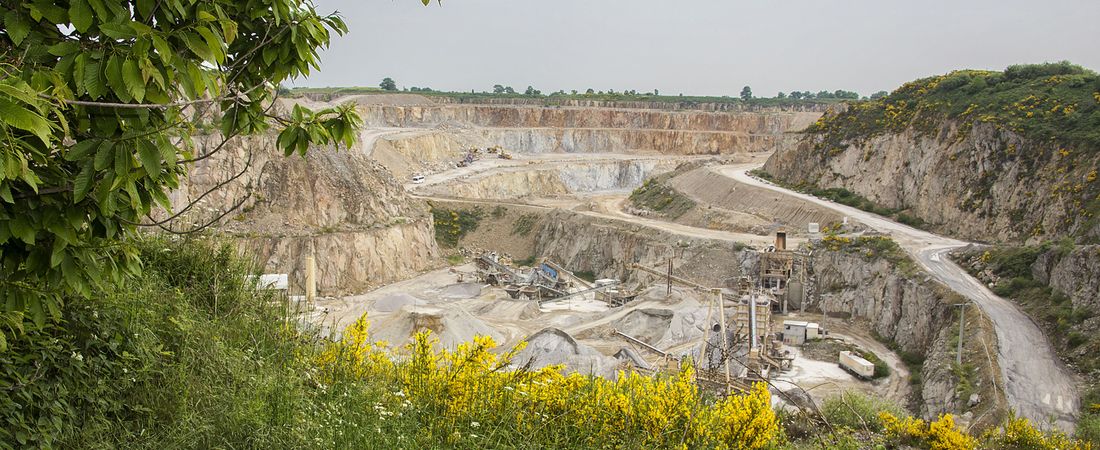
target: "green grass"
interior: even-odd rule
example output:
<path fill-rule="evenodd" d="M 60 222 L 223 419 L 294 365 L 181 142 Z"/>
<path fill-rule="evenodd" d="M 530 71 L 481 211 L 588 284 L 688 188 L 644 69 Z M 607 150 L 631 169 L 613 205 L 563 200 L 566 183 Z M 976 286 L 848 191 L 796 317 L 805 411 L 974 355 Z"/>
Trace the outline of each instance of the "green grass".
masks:
<path fill-rule="evenodd" d="M 529 235 L 538 221 L 540 215 L 533 213 L 526 213 L 515 219 L 512 225 L 512 235 L 526 236 Z"/>
<path fill-rule="evenodd" d="M 882 431 L 882 425 L 878 418 L 879 413 L 885 411 L 897 416 L 904 416 L 905 412 L 902 407 L 886 399 L 852 391 L 848 391 L 838 395 L 826 398 L 821 405 L 821 412 L 833 426 L 847 428 L 853 430 L 876 432 Z"/>

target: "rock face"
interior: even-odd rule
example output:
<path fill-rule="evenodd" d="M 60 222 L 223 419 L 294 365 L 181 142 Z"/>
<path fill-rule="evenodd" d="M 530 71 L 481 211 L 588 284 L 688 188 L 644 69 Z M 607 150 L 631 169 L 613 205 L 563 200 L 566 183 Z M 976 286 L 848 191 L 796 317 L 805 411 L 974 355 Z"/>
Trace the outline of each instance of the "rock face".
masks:
<path fill-rule="evenodd" d="M 675 257 L 675 274 L 689 274 L 692 280 L 708 286 L 724 286 L 727 280 L 742 273 L 753 273 L 758 260 L 758 254 L 727 242 L 708 239 L 688 239 L 649 228 L 624 226 L 620 223 L 609 223 L 604 220 L 563 211 L 558 211 L 549 214 L 543 221 L 543 225 L 535 235 L 535 254 L 545 256 L 575 272 L 591 271 L 599 278 L 616 278 L 629 281 L 635 276 L 650 276 L 635 272 L 629 268 L 635 263 L 652 267 Z"/>
<path fill-rule="evenodd" d="M 1100 314 L 1100 245 L 1080 245 L 1067 251 L 1057 248 L 1053 248 L 1040 255 L 1032 266 L 1032 275 L 1034 279 L 1055 289 L 1069 296 L 1075 308 L 1083 308 L 1096 314 Z"/>
<path fill-rule="evenodd" d="M 672 162 L 652 160 L 618 160 L 620 161 L 580 162 L 564 165 L 557 165 L 551 168 L 530 169 L 522 168 L 473 177 L 461 183 L 441 185 L 427 189 L 434 195 L 467 198 L 496 199 L 512 199 L 531 196 L 551 196 L 564 194 L 622 190 L 630 190 L 639 187 L 647 176 L 671 170 Z"/>
<path fill-rule="evenodd" d="M 896 269 L 886 259 L 878 258 L 869 260 L 859 255 L 842 252 L 817 250 L 814 254 L 813 262 L 819 296 L 808 303 L 807 307 L 828 314 L 841 313 L 868 320 L 872 329 L 879 335 L 894 341 L 902 350 L 923 354 L 929 348 L 946 319 L 952 315 L 944 299 L 951 292 L 932 282 L 918 281 L 898 274 Z"/>
<path fill-rule="evenodd" d="M 788 183 L 809 183 L 824 188 L 844 188 L 863 196 L 882 206 L 907 210 L 941 232 L 967 239 L 986 241 L 1038 241 L 1070 236 L 1088 239 L 1100 239 L 1100 223 L 1094 217 L 1100 185 L 1097 175 L 1097 154 L 1077 153 L 1049 144 L 1029 141 L 1015 133 L 982 123 L 960 130 L 955 123 L 946 122 L 934 133 L 919 132 L 911 128 L 903 132 L 882 135 L 839 148 L 827 148 L 818 135 L 807 135 L 797 145 L 777 151 L 765 165 L 766 172 Z"/>
<path fill-rule="evenodd" d="M 653 152 L 671 154 L 710 154 L 766 151 L 794 139 L 787 132 L 800 129 L 817 119 L 821 113 L 816 111 L 788 110 L 770 110 L 743 112 L 686 111 L 599 107 L 556 107 L 501 105 L 441 104 L 430 105 L 418 104 L 394 105 L 361 104 L 360 108 L 367 125 L 376 127 L 449 128 L 450 133 L 463 135 L 462 140 L 499 145 L 510 151 L 527 153 L 572 152 Z"/>
<path fill-rule="evenodd" d="M 235 176 L 240 176 L 203 198 L 183 220 L 205 222 L 229 210 L 244 198 L 239 207 L 217 223 L 217 229 L 251 248 L 260 258 L 266 272 L 290 273 L 294 287 L 300 287 L 304 276 L 305 256 L 315 253 L 318 270 L 318 289 L 323 294 L 351 293 L 366 287 L 407 277 L 432 265 L 440 253 L 434 239 L 433 223 L 424 204 L 407 196 L 402 187 L 379 163 L 369 160 L 360 147 L 342 150 L 314 148 L 304 157 L 286 157 L 274 146 L 274 135 L 232 140 L 222 151 L 209 158 L 196 162 L 183 186 L 171 195 L 175 211 L 201 197 L 204 192 Z M 200 154 L 221 140 L 217 135 L 200 138 Z"/>
<path fill-rule="evenodd" d="M 817 249 L 813 256 L 818 297 L 809 299 L 807 309 L 831 315 L 847 316 L 868 321 L 871 328 L 877 335 L 896 344 L 900 350 L 924 357 L 924 361 L 919 390 L 921 414 L 931 419 L 945 412 L 957 413 L 962 411 L 967 399 L 957 396 L 958 376 L 951 370 L 954 362 L 953 343 L 957 321 L 953 321 L 953 313 L 950 305 L 959 301 L 956 295 L 940 284 L 913 276 L 904 276 L 887 260 L 880 258 L 869 260 L 859 254 Z M 983 340 L 995 349 L 995 338 L 983 336 L 969 340 L 975 345 Z M 982 333 L 977 326 L 968 335 Z"/>

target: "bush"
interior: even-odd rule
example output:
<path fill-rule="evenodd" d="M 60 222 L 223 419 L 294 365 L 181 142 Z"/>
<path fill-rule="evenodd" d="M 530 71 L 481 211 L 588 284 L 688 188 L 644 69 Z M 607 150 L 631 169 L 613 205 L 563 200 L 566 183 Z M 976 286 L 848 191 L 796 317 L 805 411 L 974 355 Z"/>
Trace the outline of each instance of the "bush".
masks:
<path fill-rule="evenodd" d="M 301 376 L 306 372 L 295 356 L 302 347 L 284 327 L 284 307 L 267 293 L 255 292 L 246 278 L 251 268 L 231 247 L 203 241 L 171 241 L 155 239 L 135 243 L 145 266 L 140 277 L 97 293 L 92 300 L 73 298 L 65 303 L 61 321 L 38 327 L 25 323 L 25 332 L 11 335 L 9 350 L 0 354 L 0 388 L 9 394 L 0 397 L 0 447 L 94 447 L 197 448 L 257 446 L 292 447 L 306 444 L 300 422 L 314 414 L 304 407 L 314 401 Z"/>
<path fill-rule="evenodd" d="M 822 403 L 821 412 L 828 421 L 834 426 L 845 427 L 855 430 L 878 432 L 884 428 L 878 418 L 880 412 L 887 412 L 899 416 L 903 415 L 904 411 L 899 405 L 880 397 L 874 397 L 858 392 L 848 391 L 836 396 L 829 397 Z"/>
<path fill-rule="evenodd" d="M 453 248 L 457 246 L 459 240 L 471 231 L 476 230 L 479 223 L 484 214 L 482 210 L 477 207 L 467 210 L 454 210 L 431 205 L 431 212 L 434 220 L 436 241 L 441 245 L 448 248 Z"/>
<path fill-rule="evenodd" d="M 989 448 L 1008 449 L 1049 450 L 1077 450 L 1091 448 L 1089 444 L 1085 442 L 1068 438 L 1065 434 L 1058 432 L 1044 432 L 1037 429 L 1025 418 L 1018 418 L 1013 416 L 1009 418 L 1003 427 L 999 430 L 990 431 L 984 438 Z"/>
<path fill-rule="evenodd" d="M 1075 75 L 1092 74 L 1094 73 L 1078 65 L 1073 64 L 1067 61 L 1052 63 L 1013 65 L 1008 67 L 1004 72 L 1005 79 L 1012 80 L 1026 80 L 1042 78 L 1058 75 Z"/>
<path fill-rule="evenodd" d="M 765 448 L 775 443 L 779 428 L 766 386 L 759 382 L 749 393 L 712 401 L 700 396 L 691 367 L 685 364 L 677 375 L 652 377 L 622 372 L 615 381 L 577 374 L 564 375 L 557 367 L 509 370 L 524 343 L 498 356 L 495 343 L 490 337 L 479 337 L 452 350 L 434 350 L 440 346 L 428 332 L 417 333 L 412 343 L 397 350 L 369 341 L 369 327 L 365 316 L 346 330 L 342 339 L 325 347 L 316 359 L 322 382 L 330 383 L 357 378 L 385 388 L 386 395 L 373 408 L 396 421 L 414 421 L 420 431 L 415 435 L 428 437 L 413 444 L 464 447 L 513 446 L 520 441 L 537 447 L 603 448 Z M 494 442 L 482 438 L 479 428 L 490 430 L 498 435 Z"/>

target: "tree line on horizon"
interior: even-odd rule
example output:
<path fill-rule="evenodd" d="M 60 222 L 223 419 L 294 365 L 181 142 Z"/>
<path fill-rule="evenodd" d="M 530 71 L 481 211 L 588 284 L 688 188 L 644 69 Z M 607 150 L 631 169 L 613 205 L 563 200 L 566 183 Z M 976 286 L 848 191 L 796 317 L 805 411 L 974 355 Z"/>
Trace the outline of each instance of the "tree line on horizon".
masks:
<path fill-rule="evenodd" d="M 806 100 L 824 99 L 833 100 L 838 99 L 842 100 L 846 99 L 857 100 L 862 98 L 858 92 L 839 89 L 834 91 L 821 90 L 815 93 L 811 91 L 792 91 L 788 93 L 780 91 L 773 97 L 755 97 L 750 86 L 744 86 L 739 95 L 742 100 L 747 101 L 757 98 L 764 98 Z M 575 89 L 570 91 L 560 90 L 546 94 L 545 96 L 613 95 L 632 96 L 661 96 L 659 89 L 640 93 L 636 90 L 629 90 L 615 91 L 614 89 L 598 90 L 588 87 L 583 93 Z M 513 87 L 499 84 L 495 84 L 490 91 L 484 91 L 479 94 L 514 95 L 521 95 Z M 378 86 L 385 91 L 401 91 L 392 77 L 385 77 Z M 529 85 L 521 94 L 525 96 L 538 97 L 544 95 L 541 91 Z M 409 92 L 445 92 L 433 90 L 429 87 L 422 87 L 410 86 L 403 90 Z M 862 99 L 876 99 L 890 94 L 886 91 L 878 91 L 869 97 L 863 96 Z M 476 94 L 477 92 L 471 89 L 470 94 Z M 678 96 L 685 96 L 681 92 Z"/>

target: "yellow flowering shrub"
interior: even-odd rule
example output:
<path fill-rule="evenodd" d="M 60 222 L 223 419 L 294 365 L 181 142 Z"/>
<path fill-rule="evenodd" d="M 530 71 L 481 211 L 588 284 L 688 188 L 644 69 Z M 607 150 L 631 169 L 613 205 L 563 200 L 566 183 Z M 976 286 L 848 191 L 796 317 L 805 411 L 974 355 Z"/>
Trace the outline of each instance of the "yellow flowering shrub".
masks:
<path fill-rule="evenodd" d="M 560 367 L 533 369 L 513 366 L 513 359 L 525 346 L 521 344 L 502 354 L 493 353 L 497 344 L 489 337 L 480 336 L 451 350 L 437 350 L 438 342 L 428 331 L 415 334 L 413 342 L 396 351 L 383 344 L 369 343 L 369 325 L 364 316 L 346 329 L 340 341 L 328 343 L 314 360 L 328 383 L 346 375 L 395 389 L 391 405 L 375 405 L 377 411 L 403 410 L 426 418 L 421 425 L 437 436 L 450 436 L 465 424 L 506 429 L 521 435 L 538 436 L 544 441 L 582 442 L 587 447 L 602 447 L 758 449 L 772 445 L 779 434 L 779 421 L 770 406 L 770 395 L 764 384 L 755 385 L 750 393 L 707 401 L 696 386 L 694 370 L 685 364 L 678 373 L 667 376 L 646 376 L 633 372 L 620 372 L 616 380 L 575 374 L 563 374 Z"/>
<path fill-rule="evenodd" d="M 908 445 L 919 448 L 935 450 L 968 450 L 977 448 L 977 440 L 956 427 L 953 418 L 950 414 L 942 415 L 937 421 L 929 422 L 911 417 L 899 418 L 887 412 L 882 412 L 879 416 L 884 428 L 884 432 L 888 438 L 893 439 L 904 445 Z"/>
<path fill-rule="evenodd" d="M 1053 432 L 1045 433 L 1037 429 L 1025 418 L 1011 417 L 1000 430 L 991 430 L 983 437 L 988 448 L 1009 449 L 1062 450 L 1088 450 L 1092 448 L 1090 443 L 1074 440 L 1059 432 Z"/>

